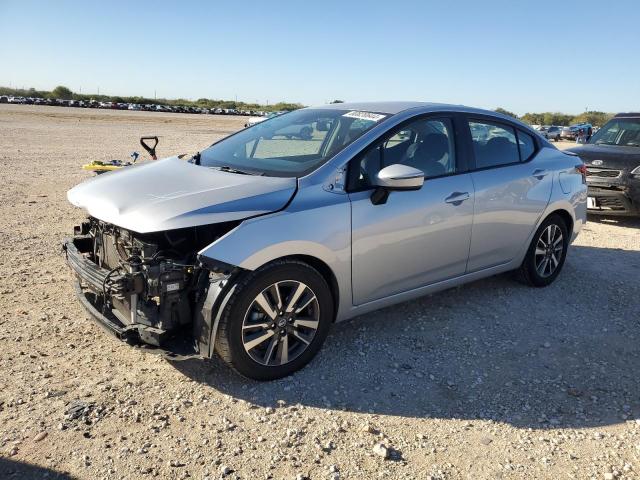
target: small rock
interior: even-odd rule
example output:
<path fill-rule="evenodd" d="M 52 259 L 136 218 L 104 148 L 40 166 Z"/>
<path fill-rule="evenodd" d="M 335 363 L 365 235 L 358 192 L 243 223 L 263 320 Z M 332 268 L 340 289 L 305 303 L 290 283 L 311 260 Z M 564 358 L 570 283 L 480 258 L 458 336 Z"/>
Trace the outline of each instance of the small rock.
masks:
<path fill-rule="evenodd" d="M 484 445 L 488 445 L 492 442 L 492 438 L 488 437 L 483 437 L 480 439 L 480 443 L 482 443 Z"/>
<path fill-rule="evenodd" d="M 42 440 L 47 437 L 48 433 L 45 431 L 41 431 L 43 432 L 39 432 L 34 438 L 35 443 L 36 442 L 40 442 Z"/>
<path fill-rule="evenodd" d="M 543 346 L 545 347 L 543 348 L 549 348 L 551 347 L 551 343 L 549 342 L 544 342 Z"/>
<path fill-rule="evenodd" d="M 366 433 L 375 434 L 377 433 L 377 430 L 369 423 L 365 423 L 361 428 L 362 431 Z"/>
<path fill-rule="evenodd" d="M 390 454 L 389 450 L 384 444 L 380 443 L 376 443 L 374 447 L 373 448 L 373 452 L 377 455 L 383 457 L 384 459 L 388 459 Z"/>
<path fill-rule="evenodd" d="M 604 479 L 607 480 L 614 480 L 615 478 L 614 474 L 612 472 L 608 472 L 604 474 Z"/>
<path fill-rule="evenodd" d="M 225 465 L 221 465 L 220 470 L 221 475 L 224 476 L 229 475 L 233 470 L 229 467 Z"/>

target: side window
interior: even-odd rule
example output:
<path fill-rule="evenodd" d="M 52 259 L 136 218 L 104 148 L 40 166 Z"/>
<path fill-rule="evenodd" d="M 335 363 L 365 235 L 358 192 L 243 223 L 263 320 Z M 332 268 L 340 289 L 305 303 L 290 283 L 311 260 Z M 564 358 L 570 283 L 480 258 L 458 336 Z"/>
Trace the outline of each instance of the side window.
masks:
<path fill-rule="evenodd" d="M 425 179 L 432 178 L 454 173 L 456 167 L 454 141 L 452 124 L 450 119 L 434 119 L 428 118 L 414 121 L 394 131 L 381 142 L 369 149 L 360 159 L 351 171 L 352 178 L 351 187 L 356 189 L 370 187 L 380 169 L 393 164 L 405 164 L 421 170 L 425 175 Z"/>
<path fill-rule="evenodd" d="M 473 148 L 476 161 L 476 168 L 484 168 L 515 163 L 520 162 L 518 147 L 516 141 L 515 130 L 511 127 L 489 122 L 469 121 L 469 127 L 471 132 Z"/>
<path fill-rule="evenodd" d="M 522 162 L 529 160 L 535 152 L 535 142 L 533 138 L 528 134 L 518 130 L 517 132 L 518 142 L 520 153 L 520 158 Z"/>

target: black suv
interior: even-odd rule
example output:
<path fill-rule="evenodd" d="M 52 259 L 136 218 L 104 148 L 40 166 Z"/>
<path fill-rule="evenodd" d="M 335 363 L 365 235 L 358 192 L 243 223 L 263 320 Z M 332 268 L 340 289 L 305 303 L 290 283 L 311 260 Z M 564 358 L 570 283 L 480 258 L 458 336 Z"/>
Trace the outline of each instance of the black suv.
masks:
<path fill-rule="evenodd" d="M 620 113 L 602 127 L 586 144 L 568 150 L 579 155 L 586 165 L 587 169 L 588 195 L 588 213 L 619 215 L 635 215 L 640 216 L 640 113 Z"/>

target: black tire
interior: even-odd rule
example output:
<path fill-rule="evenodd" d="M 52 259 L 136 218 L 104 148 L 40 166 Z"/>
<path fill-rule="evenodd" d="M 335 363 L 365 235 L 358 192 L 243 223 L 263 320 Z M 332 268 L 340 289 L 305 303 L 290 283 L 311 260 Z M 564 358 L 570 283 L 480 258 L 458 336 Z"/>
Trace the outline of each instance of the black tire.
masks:
<path fill-rule="evenodd" d="M 536 232 L 528 249 L 524 260 L 517 273 L 518 279 L 523 283 L 536 287 L 544 287 L 549 285 L 556 279 L 564 264 L 569 243 L 569 234 L 564 220 L 558 214 L 552 214 L 542 223 Z M 536 254 L 536 249 L 542 236 L 547 234 L 548 228 L 554 226 L 558 228 L 562 235 L 562 248 L 555 253 L 561 255 L 554 270 L 547 275 L 546 269 L 543 274 L 538 270 L 541 265 L 536 263 L 542 255 L 542 261 L 544 261 L 542 254 Z M 549 264 L 553 265 L 552 260 L 547 258 Z M 546 238 L 541 240 L 545 242 Z"/>
<path fill-rule="evenodd" d="M 295 260 L 278 260 L 252 272 L 247 272 L 237 279 L 236 286 L 227 303 L 221 316 L 215 343 L 215 351 L 228 365 L 243 376 L 257 380 L 273 380 L 287 376 L 304 367 L 316 354 L 324 342 L 333 321 L 334 311 L 334 304 L 330 288 L 325 280 L 314 268 L 303 262 Z M 258 295 L 277 282 L 288 281 L 303 282 L 316 298 L 319 309 L 318 317 L 319 323 L 312 340 L 299 355 L 283 365 L 268 365 L 262 364 L 252 358 L 245 348 L 243 341 L 243 322 Z"/>

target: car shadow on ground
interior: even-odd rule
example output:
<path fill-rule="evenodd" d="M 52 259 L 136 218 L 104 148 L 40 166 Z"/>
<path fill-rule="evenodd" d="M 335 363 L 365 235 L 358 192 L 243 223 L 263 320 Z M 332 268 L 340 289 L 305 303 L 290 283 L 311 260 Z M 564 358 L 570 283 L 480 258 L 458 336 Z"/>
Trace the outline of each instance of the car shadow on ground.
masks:
<path fill-rule="evenodd" d="M 51 480 L 72 480 L 75 478 L 68 474 L 29 464 L 0 457 L 0 478 L 8 480 L 12 479 L 21 480 L 40 480 L 44 479 Z"/>
<path fill-rule="evenodd" d="M 221 392 L 257 405 L 274 407 L 277 401 L 339 410 L 418 418 L 489 419 L 525 428 L 596 427 L 640 418 L 640 352 L 639 291 L 640 252 L 575 246 L 571 250 L 564 270 L 555 283 L 547 288 L 537 289 L 516 283 L 510 275 L 501 275 L 402 304 L 335 325 L 319 355 L 311 364 L 291 377 L 276 381 L 261 383 L 241 378 L 217 359 L 171 362 L 174 367 L 187 376 Z"/>
<path fill-rule="evenodd" d="M 617 226 L 631 228 L 640 228 L 640 217 L 614 216 L 608 216 L 600 215 L 588 214 L 588 222 L 592 222 L 602 224 L 616 225 Z"/>

